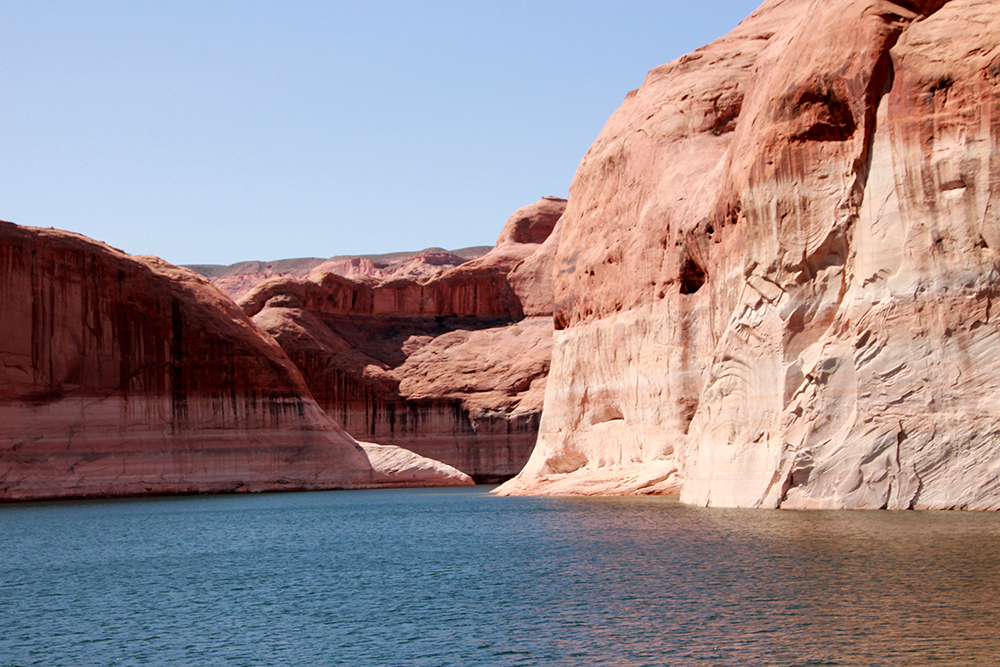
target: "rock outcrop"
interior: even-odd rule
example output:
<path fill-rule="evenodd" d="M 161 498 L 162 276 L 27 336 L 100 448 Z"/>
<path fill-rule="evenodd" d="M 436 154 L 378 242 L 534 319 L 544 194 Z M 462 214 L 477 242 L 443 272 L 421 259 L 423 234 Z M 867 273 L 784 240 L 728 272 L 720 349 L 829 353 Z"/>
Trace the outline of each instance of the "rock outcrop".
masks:
<path fill-rule="evenodd" d="M 552 342 L 550 282 L 532 283 L 533 274 L 550 275 L 556 246 L 547 242 L 566 206 L 566 200 L 547 198 L 513 213 L 493 250 L 427 281 L 313 272 L 305 279 L 277 278 L 260 284 L 239 302 L 247 314 L 282 346 L 302 373 L 317 402 L 356 438 L 397 445 L 451 465 L 482 482 L 505 480 L 518 472 L 526 462 L 536 438 Z"/>
<path fill-rule="evenodd" d="M 73 233 L 20 227 L 0 221 L 0 501 L 51 498 L 463 484 L 472 483 L 465 475 L 405 451 L 357 443 L 316 404 L 295 367 L 277 344 L 265 335 L 230 301 L 198 275 L 151 257 L 133 257 Z"/>
<path fill-rule="evenodd" d="M 382 281 L 392 278 L 406 279 L 420 283 L 425 283 L 470 260 L 480 257 L 490 251 L 489 247 L 476 246 L 450 251 L 432 247 L 419 252 L 401 252 L 378 255 L 333 257 L 325 260 L 317 258 L 302 258 L 264 262 L 248 261 L 227 266 L 215 265 L 193 265 L 188 267 L 204 276 L 221 291 L 235 301 L 241 300 L 256 287 L 266 281 L 277 278 L 307 278 L 319 280 L 326 274 L 360 278 L 371 277 Z"/>
<path fill-rule="evenodd" d="M 538 445 L 524 470 L 501 493 L 681 493 L 682 502 L 719 506 L 809 508 L 1000 508 L 1000 227 L 1000 4 L 979 1 L 769 0 L 726 37 L 649 73 L 641 88 L 626 97 L 578 168 L 561 228 L 554 280 L 556 338 Z"/>
<path fill-rule="evenodd" d="M 470 259 L 449 251 L 436 248 L 422 251 L 412 258 L 387 264 L 378 263 L 367 257 L 354 257 L 347 259 L 334 259 L 326 261 L 310 271 L 309 276 L 321 278 L 324 274 L 330 273 L 342 276 L 369 276 L 377 278 L 397 278 L 408 279 L 421 283 L 425 283 L 466 262 Z"/>

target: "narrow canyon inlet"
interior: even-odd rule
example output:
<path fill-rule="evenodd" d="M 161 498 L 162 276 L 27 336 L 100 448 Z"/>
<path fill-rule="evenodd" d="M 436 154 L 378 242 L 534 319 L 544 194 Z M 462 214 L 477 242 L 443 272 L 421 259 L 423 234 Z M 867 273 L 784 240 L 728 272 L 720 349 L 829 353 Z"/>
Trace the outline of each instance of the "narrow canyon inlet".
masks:
<path fill-rule="evenodd" d="M 512 212 L 493 246 L 179 267 L 67 231 L 0 221 L 0 667 L 160 666 L 635 667 L 652 665 L 893 667 L 1000 664 L 1000 511 L 1000 493 L 1000 0 L 767 0 L 727 35 L 650 71 L 639 88 L 628 93 L 580 162 L 566 197 L 545 196 Z M 498 127 L 492 109 L 479 136 L 447 131 L 460 152 L 491 160 L 479 141 Z M 442 145 L 407 156 L 401 141 L 383 161 L 423 172 Z M 413 186 L 378 169 L 388 198 L 409 196 Z M 405 127 L 420 115 L 395 101 L 391 126 Z M 317 250 L 342 241 L 333 222 L 314 240 Z M 522 158 L 525 171 L 548 146 L 538 141 Z M 333 191 L 351 190 L 345 179 L 322 177 Z M 373 202 L 350 224 L 366 230 Z"/>
<path fill-rule="evenodd" d="M 502 495 L 674 494 L 695 506 L 803 509 L 1000 510 L 1000 45 L 1000 4 L 976 1 L 768 0 L 727 35 L 655 69 L 626 97 L 579 164 L 567 198 L 545 197 L 511 214 L 494 246 L 475 256 L 423 251 L 401 264 L 377 266 L 370 257 L 278 261 L 218 283 L 154 257 L 132 256 L 74 233 L 0 223 L 0 502 L 64 498 L 463 485 L 503 481 Z M 300 275 L 274 273 L 295 264 Z"/>
<path fill-rule="evenodd" d="M 4 667 L 106 665 L 255 665 L 492 666 L 790 665 L 887 666 L 994 664 L 1000 650 L 1000 517 L 997 513 L 770 511 L 689 507 L 665 497 L 592 498 L 496 497 L 480 487 L 23 503 L 5 507 L 0 519 L 0 662 Z"/>

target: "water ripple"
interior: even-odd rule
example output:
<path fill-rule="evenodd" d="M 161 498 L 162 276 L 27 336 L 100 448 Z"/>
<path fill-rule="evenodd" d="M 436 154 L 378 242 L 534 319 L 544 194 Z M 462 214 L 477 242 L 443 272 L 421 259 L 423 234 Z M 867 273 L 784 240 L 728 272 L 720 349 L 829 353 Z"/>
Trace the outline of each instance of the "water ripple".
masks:
<path fill-rule="evenodd" d="M 0 666 L 173 665 L 295 666 L 300 665 L 444 666 L 597 665 L 620 667 L 648 665 L 994 665 L 1000 652 L 1000 514 L 734 511 L 688 508 L 664 498 L 597 499 L 495 498 L 477 489 L 347 492 L 24 504 L 0 507 Z"/>

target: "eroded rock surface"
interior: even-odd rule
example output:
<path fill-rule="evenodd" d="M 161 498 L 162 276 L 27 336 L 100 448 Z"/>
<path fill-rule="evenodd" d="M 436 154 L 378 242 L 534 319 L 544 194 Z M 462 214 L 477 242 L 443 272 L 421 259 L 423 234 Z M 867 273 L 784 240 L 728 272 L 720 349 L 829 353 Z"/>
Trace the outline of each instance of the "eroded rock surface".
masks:
<path fill-rule="evenodd" d="M 526 462 L 536 438 L 552 343 L 550 282 L 516 274 L 529 263 L 534 274 L 550 275 L 556 246 L 547 242 L 566 206 L 565 199 L 547 198 L 513 213 L 492 251 L 428 280 L 339 275 L 314 271 L 306 279 L 280 278 L 262 283 L 239 302 L 245 311 L 283 347 L 304 376 L 318 403 L 357 439 L 398 445 L 451 465 L 484 482 L 506 479 L 517 473 Z"/>
<path fill-rule="evenodd" d="M 105 497 L 130 495 L 467 484 L 471 479 L 407 452 L 360 446 L 313 401 L 301 376 L 286 354 L 230 301 L 198 275 L 151 257 L 131 257 L 107 246 L 67 232 L 26 228 L 0 221 L 0 501 L 69 497 Z"/>
<path fill-rule="evenodd" d="M 480 257 L 489 251 L 489 247 L 476 246 L 449 251 L 438 248 L 432 248 L 417 252 L 403 252 L 378 255 L 333 257 L 329 259 L 303 258 L 264 262 L 248 261 L 227 266 L 215 265 L 193 265 L 188 267 L 206 277 L 221 291 L 235 301 L 239 301 L 260 284 L 275 278 L 321 278 L 325 273 L 362 279 L 366 277 L 374 278 L 378 282 L 393 278 L 407 279 L 420 283 L 426 282 L 472 259 Z"/>
<path fill-rule="evenodd" d="M 641 88 L 626 97 L 580 165 L 562 223 L 554 282 L 556 338 L 538 445 L 524 471 L 502 493 L 680 493 L 683 502 L 721 506 L 812 508 L 1000 508 L 1000 324 L 996 316 L 1000 271 L 1000 4 L 970 0 L 924 2 L 772 0 L 722 39 L 649 73 Z"/>

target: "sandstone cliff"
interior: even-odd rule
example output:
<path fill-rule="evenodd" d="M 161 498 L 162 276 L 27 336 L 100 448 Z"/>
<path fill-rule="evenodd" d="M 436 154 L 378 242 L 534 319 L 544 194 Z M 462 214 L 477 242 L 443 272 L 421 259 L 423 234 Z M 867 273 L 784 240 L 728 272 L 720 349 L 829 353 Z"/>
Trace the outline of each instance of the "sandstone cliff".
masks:
<path fill-rule="evenodd" d="M 563 219 L 554 279 L 556 338 L 538 445 L 524 471 L 501 490 L 506 493 L 680 493 L 683 502 L 721 506 L 821 508 L 1000 508 L 1000 303 L 1000 4 L 980 1 L 769 0 L 726 37 L 649 73 L 641 88 L 626 97 L 580 165 Z"/>
<path fill-rule="evenodd" d="M 306 278 L 277 278 L 261 283 L 239 302 L 247 314 L 282 346 L 302 373 L 318 403 L 356 438 L 401 446 L 453 466 L 484 482 L 510 478 L 523 467 L 535 442 L 552 345 L 550 281 L 531 277 L 550 275 L 556 246 L 547 242 L 566 206 L 565 199 L 545 198 L 512 214 L 492 251 L 428 280 L 339 275 L 314 271 Z"/>
<path fill-rule="evenodd" d="M 68 232 L 25 228 L 0 221 L 0 501 L 47 498 L 339 488 L 471 483 L 465 475 L 412 453 L 359 444 L 316 405 L 298 371 L 277 344 L 266 336 L 230 301 L 198 275 L 151 257 L 130 257 L 107 246 Z"/>
<path fill-rule="evenodd" d="M 312 278 L 319 279 L 325 274 L 334 274 L 347 277 L 362 277 L 367 276 L 380 279 L 398 278 L 409 279 L 422 284 L 472 259 L 478 258 L 489 251 L 489 247 L 478 246 L 449 251 L 433 247 L 419 252 L 401 252 L 378 255 L 333 257 L 329 259 L 309 258 L 288 259 L 269 262 L 248 261 L 226 266 L 218 265 L 192 265 L 188 267 L 209 279 L 212 284 L 235 301 L 240 300 L 258 285 L 273 278 Z"/>

